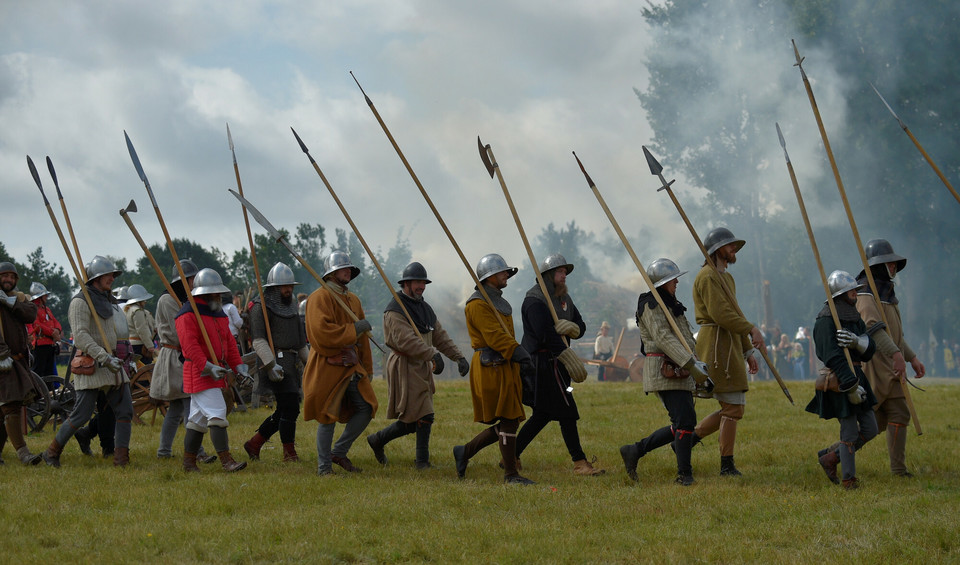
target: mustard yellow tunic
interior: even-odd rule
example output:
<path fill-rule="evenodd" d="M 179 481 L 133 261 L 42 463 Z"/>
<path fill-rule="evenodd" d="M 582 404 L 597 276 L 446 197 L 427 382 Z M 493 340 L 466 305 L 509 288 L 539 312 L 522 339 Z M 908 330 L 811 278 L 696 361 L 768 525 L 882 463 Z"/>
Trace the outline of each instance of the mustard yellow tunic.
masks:
<path fill-rule="evenodd" d="M 472 347 L 474 351 L 470 371 L 470 380 L 475 421 L 490 424 L 494 423 L 500 419 L 525 419 L 522 401 L 522 387 L 518 365 L 508 361 L 500 366 L 481 366 L 479 348 L 489 347 L 500 353 L 505 359 L 509 360 L 519 345 L 515 338 L 512 317 L 496 313 L 489 304 L 482 300 L 470 300 L 465 306 L 466 323 Z M 497 320 L 497 316 L 502 316 L 509 331 L 505 331 Z"/>

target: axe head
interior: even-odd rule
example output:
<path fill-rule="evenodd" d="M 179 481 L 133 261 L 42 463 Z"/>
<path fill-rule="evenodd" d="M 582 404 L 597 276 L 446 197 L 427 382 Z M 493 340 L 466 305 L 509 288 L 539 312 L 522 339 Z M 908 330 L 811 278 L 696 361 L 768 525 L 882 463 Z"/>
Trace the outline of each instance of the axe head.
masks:
<path fill-rule="evenodd" d="M 126 214 L 132 212 L 136 213 L 138 210 L 135 202 L 132 198 L 128 205 L 125 209 L 121 210 L 121 214 Z"/>
<path fill-rule="evenodd" d="M 478 135 L 478 147 L 481 159 L 489 174 L 492 179 L 495 174 L 494 165 L 491 163 L 487 149 L 489 145 L 485 146 Z"/>
<path fill-rule="evenodd" d="M 651 174 L 657 176 L 661 174 L 663 170 L 662 166 L 644 145 L 642 147 L 643 152 L 651 171 Z"/>

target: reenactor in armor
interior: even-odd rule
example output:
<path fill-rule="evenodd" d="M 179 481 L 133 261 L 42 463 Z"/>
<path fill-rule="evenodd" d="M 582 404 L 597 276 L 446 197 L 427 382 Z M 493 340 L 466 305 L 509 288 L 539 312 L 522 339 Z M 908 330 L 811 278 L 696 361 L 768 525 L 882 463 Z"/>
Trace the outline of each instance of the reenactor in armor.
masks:
<path fill-rule="evenodd" d="M 453 451 L 458 478 L 464 478 L 469 460 L 485 447 L 497 443 L 501 452 L 505 483 L 527 485 L 535 482 L 520 475 L 516 455 L 517 433 L 520 423 L 525 417 L 522 401 L 521 374 L 532 379 L 536 370 L 530 355 L 516 340 L 513 327 L 512 307 L 502 296 L 502 291 L 507 285 L 508 279 L 517 273 L 518 268 L 509 266 L 499 254 L 488 254 L 481 258 L 476 269 L 476 275 L 495 307 L 489 305 L 478 290 L 468 297 L 465 308 L 466 323 L 474 353 L 470 369 L 470 381 L 475 421 L 489 426 L 464 445 L 454 446 Z"/>
<path fill-rule="evenodd" d="M 917 379 L 925 376 L 925 366 L 905 340 L 898 299 L 895 293 L 894 281 L 896 274 L 905 268 L 907 259 L 895 253 L 890 243 L 882 238 L 867 241 L 865 253 L 876 284 L 883 311 L 883 316 L 868 285 L 859 289 L 856 306 L 872 338 L 877 344 L 878 354 L 866 363 L 864 371 L 877 398 L 875 409 L 879 429 L 886 431 L 891 472 L 896 476 L 913 477 L 906 467 L 905 454 L 907 432 L 910 416 L 903 389 L 906 378 L 906 363 L 910 363 Z M 857 278 L 857 283 L 867 284 L 866 272 L 861 271 Z"/>
<path fill-rule="evenodd" d="M 443 355 L 456 362 L 461 376 L 466 376 L 469 370 L 469 363 L 442 327 L 433 309 L 423 298 L 425 287 L 431 282 L 423 265 L 416 261 L 406 266 L 398 283 L 402 289 L 398 294 L 423 340 L 416 333 L 395 298 L 385 308 L 383 323 L 385 342 L 391 349 L 385 368 L 389 394 L 387 417 L 396 421 L 379 431 L 366 437 L 378 463 L 385 465 L 388 461 L 384 449 L 386 444 L 395 439 L 416 432 L 415 466 L 418 470 L 432 467 L 429 461 L 429 442 L 434 416 L 433 396 L 435 392 L 434 374 L 442 373 L 444 366 Z"/>
<path fill-rule="evenodd" d="M 145 307 L 146 301 L 153 297 L 142 285 L 134 284 L 127 288 L 127 300 L 124 309 L 128 324 L 130 336 L 130 341 L 134 354 L 140 355 L 140 359 L 143 364 L 152 363 L 155 351 L 153 337 L 156 332 L 156 324 L 153 316 Z"/>
<path fill-rule="evenodd" d="M 35 321 L 26 327 L 31 340 L 34 358 L 33 371 L 39 376 L 57 375 L 56 362 L 56 357 L 59 351 L 59 345 L 62 335 L 62 327 L 47 304 L 49 292 L 41 282 L 33 282 L 30 287 L 31 300 L 37 307 L 37 315 Z"/>
<path fill-rule="evenodd" d="M 296 424 L 300 413 L 300 403 L 302 371 L 308 356 L 305 331 L 300 321 L 298 304 L 294 301 L 293 288 L 301 283 L 295 281 L 292 269 L 280 261 L 270 269 L 263 287 L 263 298 L 268 314 L 267 321 L 274 347 L 271 351 L 260 299 L 256 299 L 250 311 L 250 330 L 253 341 L 252 345 L 262 365 L 260 373 L 260 393 L 272 392 L 275 398 L 276 411 L 264 420 L 253 437 L 244 444 L 244 448 L 251 460 L 259 459 L 262 445 L 279 431 L 283 452 L 283 462 L 295 462 L 299 460 L 295 447 Z"/>
<path fill-rule="evenodd" d="M 350 448 L 369 423 L 377 409 L 377 401 L 371 382 L 373 367 L 368 333 L 372 326 L 364 317 L 364 312 L 359 298 L 347 289 L 348 284 L 360 274 L 360 269 L 352 264 L 348 255 L 341 251 L 334 251 L 325 258 L 323 277 L 327 284 L 313 292 L 307 301 L 306 322 L 306 334 L 311 345 L 303 380 L 304 400 L 304 415 L 306 420 L 317 420 L 318 476 L 333 475 L 332 464 L 336 464 L 349 472 L 362 472 L 360 468 L 353 465 L 347 455 Z M 336 444 L 332 445 L 336 422 L 346 423 L 345 427 Z M 345 303 L 358 320 L 354 321 L 339 302 Z"/>

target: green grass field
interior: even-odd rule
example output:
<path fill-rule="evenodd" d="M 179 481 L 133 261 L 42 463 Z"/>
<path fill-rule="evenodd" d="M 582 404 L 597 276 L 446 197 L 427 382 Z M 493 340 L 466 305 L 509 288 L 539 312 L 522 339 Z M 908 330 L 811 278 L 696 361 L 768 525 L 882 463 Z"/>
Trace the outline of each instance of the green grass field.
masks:
<path fill-rule="evenodd" d="M 556 424 L 549 425 L 523 456 L 524 474 L 539 483 L 530 487 L 503 486 L 496 446 L 483 450 L 471 463 L 464 481 L 457 480 L 450 450 L 482 429 L 472 419 L 468 386 L 464 380 L 439 382 L 432 447 L 434 469 L 418 472 L 413 467 L 414 435 L 388 444 L 389 467 L 379 467 L 362 436 L 349 454 L 363 474 L 316 477 L 315 422 L 298 424 L 299 464 L 283 464 L 277 436 L 264 447 L 262 460 L 235 474 L 222 473 L 218 464 L 204 466 L 202 475 L 181 472 L 182 431 L 175 442 L 176 460 L 158 460 L 155 455 L 159 426 L 134 426 L 129 468 L 115 470 L 110 461 L 82 456 L 74 441 L 64 450 L 61 469 L 20 466 L 8 444 L 0 471 L 0 558 L 3 562 L 328 563 L 420 562 L 541 563 L 628 562 L 919 563 L 960 562 L 960 424 L 956 418 L 960 387 L 948 381 L 925 381 L 928 392 L 913 394 L 925 433 L 919 439 L 911 429 L 907 463 L 917 478 L 903 479 L 890 476 L 884 434 L 866 446 L 857 459 L 861 490 L 848 492 L 828 482 L 815 459 L 816 451 L 837 439 L 839 426 L 802 411 L 812 392 L 812 382 L 789 382 L 798 406 L 790 406 L 775 383 L 758 383 L 748 397 L 746 416 L 740 424 L 736 456 L 743 478 L 720 478 L 716 435 L 694 449 L 695 486 L 684 488 L 674 484 L 675 460 L 668 446 L 641 458 L 639 485 L 627 479 L 617 449 L 666 423 L 666 413 L 655 397 L 643 395 L 639 384 L 587 382 L 577 386 L 582 444 L 588 456 L 596 455 L 608 474 L 598 477 L 575 477 Z M 246 460 L 242 444 L 270 412 L 264 408 L 230 416 L 231 445 L 236 458 Z M 53 436 L 51 423 L 41 433 L 27 438 L 32 450 L 42 450 Z M 698 416 L 715 410 L 715 400 L 697 401 Z M 366 433 L 387 425 L 382 407 Z M 385 382 L 374 381 L 380 401 L 386 401 Z"/>

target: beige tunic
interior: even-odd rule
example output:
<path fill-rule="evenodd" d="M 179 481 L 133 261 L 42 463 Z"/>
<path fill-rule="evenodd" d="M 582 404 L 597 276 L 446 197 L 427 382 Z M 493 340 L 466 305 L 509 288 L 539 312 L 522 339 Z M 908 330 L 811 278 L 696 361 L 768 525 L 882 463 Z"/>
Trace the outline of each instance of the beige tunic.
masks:
<path fill-rule="evenodd" d="M 142 345 L 147 344 L 152 350 L 153 346 L 153 336 L 156 331 L 156 326 L 153 315 L 137 303 L 128 308 L 125 313 L 129 329 L 130 339 L 131 345 Z"/>
<path fill-rule="evenodd" d="M 387 417 L 406 423 L 413 423 L 425 416 L 434 413 L 432 398 L 435 392 L 435 385 L 431 360 L 438 351 L 454 361 L 464 357 L 437 320 L 434 331 L 421 334 L 423 339 L 417 336 L 409 322 L 402 313 L 389 311 L 384 314 L 383 325 L 386 343 L 392 350 L 388 357 L 385 370 L 389 394 Z"/>
<path fill-rule="evenodd" d="M 95 372 L 90 375 L 72 374 L 75 390 L 85 390 L 118 385 L 129 380 L 122 370 L 118 375 L 100 365 L 113 355 L 118 339 L 127 339 L 127 335 L 118 335 L 118 329 L 125 332 L 126 322 L 122 313 L 115 307 L 113 316 L 109 320 L 99 319 L 107 339 L 105 344 L 91 316 L 90 308 L 83 298 L 74 298 L 69 305 L 68 316 L 75 346 L 84 353 L 94 358 L 98 363 Z"/>
<path fill-rule="evenodd" d="M 183 365 L 180 359 L 180 345 L 175 325 L 175 317 L 181 307 L 176 300 L 168 294 L 162 294 L 158 300 L 156 313 L 157 329 L 160 346 L 155 357 L 151 382 L 150 397 L 162 400 L 175 400 L 185 398 L 189 398 L 189 394 L 183 392 Z"/>
<path fill-rule="evenodd" d="M 681 368 L 694 357 L 684 347 L 671 328 L 663 311 L 659 305 L 652 309 L 644 305 L 639 327 L 645 351 L 648 355 L 656 353 L 664 354 Z M 664 361 L 664 356 L 647 356 L 643 368 L 643 388 L 646 393 L 668 390 L 680 390 L 695 391 L 695 382 L 693 377 L 668 379 L 661 376 L 661 367 Z M 680 331 L 692 351 L 696 344 L 689 323 L 684 316 L 674 317 Z"/>
<path fill-rule="evenodd" d="M 884 354 L 878 348 L 872 359 L 864 365 L 864 370 L 879 404 L 883 403 L 887 398 L 903 398 L 904 395 L 899 378 L 894 373 L 892 356 Z M 885 330 L 899 350 L 908 364 L 916 355 L 904 340 L 902 322 L 898 305 L 883 303 L 883 310 L 886 317 L 887 326 Z M 872 294 L 858 294 L 856 306 L 868 330 L 878 323 L 883 321 L 875 299 Z"/>

